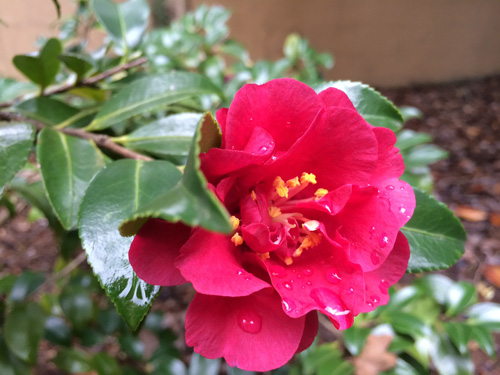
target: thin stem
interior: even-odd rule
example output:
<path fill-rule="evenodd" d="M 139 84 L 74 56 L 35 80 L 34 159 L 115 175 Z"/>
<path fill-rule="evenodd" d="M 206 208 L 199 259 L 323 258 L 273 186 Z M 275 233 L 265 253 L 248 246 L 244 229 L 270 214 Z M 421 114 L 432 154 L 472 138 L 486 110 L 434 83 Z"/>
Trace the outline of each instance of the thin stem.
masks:
<path fill-rule="evenodd" d="M 141 65 L 147 62 L 146 57 L 142 57 L 128 63 L 121 65 L 115 67 L 99 74 L 85 79 L 81 81 L 74 84 L 66 84 L 59 86 L 53 87 L 49 89 L 43 91 L 43 96 L 48 96 L 63 93 L 77 87 L 88 86 L 92 86 L 101 81 L 114 75 L 118 73 Z M 16 99 L 11 101 L 0 103 L 0 108 L 10 107 L 20 99 Z"/>
<path fill-rule="evenodd" d="M 81 129 L 75 129 L 69 128 L 57 129 L 51 128 L 65 134 L 93 141 L 98 147 L 106 148 L 124 157 L 134 159 L 149 161 L 153 160 L 152 158 L 132 151 L 114 143 L 111 137 L 106 135 L 87 132 Z M 35 126 L 39 131 L 46 127 L 46 125 L 39 121 L 22 116 L 12 112 L 0 111 L 0 120 L 3 120 L 11 122 L 26 122 Z"/>

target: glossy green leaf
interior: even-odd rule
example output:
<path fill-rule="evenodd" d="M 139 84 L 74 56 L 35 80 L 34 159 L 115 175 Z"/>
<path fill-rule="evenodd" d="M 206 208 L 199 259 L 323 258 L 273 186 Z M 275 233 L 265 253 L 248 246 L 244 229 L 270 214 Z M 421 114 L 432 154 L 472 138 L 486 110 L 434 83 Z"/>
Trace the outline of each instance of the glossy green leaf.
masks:
<path fill-rule="evenodd" d="M 447 268 L 457 262 L 459 258 L 463 255 L 465 248 L 466 233 L 460 222 L 446 206 L 431 196 L 427 194 L 415 189 L 416 203 L 416 208 L 411 219 L 401 230 L 408 240 L 410 246 L 411 254 L 408 266 L 408 272 L 418 272 L 442 269 Z"/>
<path fill-rule="evenodd" d="M 420 132 L 416 132 L 412 130 L 406 129 L 397 133 L 397 140 L 395 145 L 401 152 L 412 147 L 432 141 L 432 137 L 429 134 Z"/>
<path fill-rule="evenodd" d="M 151 75 L 134 81 L 109 99 L 102 107 L 93 121 L 89 126 L 87 130 L 101 130 L 128 119 L 134 116 L 157 109 L 190 97 L 205 94 L 216 94 L 220 95 L 219 89 L 211 83 L 207 77 L 197 74 L 188 72 L 174 72 L 170 73 L 157 75 Z"/>
<path fill-rule="evenodd" d="M 220 359 L 208 359 L 204 357 L 197 353 L 193 353 L 189 366 L 189 375 L 218 375 L 220 367 L 221 361 Z"/>
<path fill-rule="evenodd" d="M 61 101 L 48 97 L 36 97 L 20 103 L 15 107 L 17 111 L 28 117 L 44 123 L 45 125 L 54 126 L 77 114 L 79 110 Z"/>
<path fill-rule="evenodd" d="M 406 169 L 409 169 L 421 167 L 429 165 L 440 160 L 448 158 L 448 152 L 435 145 L 423 145 L 410 149 L 402 153 Z"/>
<path fill-rule="evenodd" d="M 106 30 L 109 36 L 120 50 L 126 50 L 129 48 L 133 48 L 140 43 L 148 25 L 150 12 L 149 6 L 147 0 L 130 0 L 126 2 L 118 3 L 108 0 L 90 0 L 90 6 L 102 27 Z"/>
<path fill-rule="evenodd" d="M 94 318 L 93 302 L 89 293 L 87 290 L 81 287 L 66 286 L 61 293 L 59 297 L 60 306 L 68 319 L 76 329 L 82 329 Z"/>
<path fill-rule="evenodd" d="M 387 316 L 387 319 L 395 331 L 399 333 L 405 334 L 413 337 L 424 336 L 428 330 L 428 329 L 424 322 L 415 316 L 411 314 L 402 312 L 396 312 Z"/>
<path fill-rule="evenodd" d="M 460 354 L 452 344 L 448 338 L 449 337 L 441 336 L 434 339 L 434 348 L 430 353 L 433 363 L 436 367 L 439 373 L 439 374 L 454 375 L 472 375 L 474 372 L 474 366 L 469 356 L 468 355 Z"/>
<path fill-rule="evenodd" d="M 134 359 L 138 361 L 143 360 L 143 356 L 145 351 L 145 346 L 143 342 L 135 335 L 129 332 L 127 332 L 119 336 L 119 342 L 122 350 Z"/>
<path fill-rule="evenodd" d="M 342 358 L 342 354 L 338 347 L 338 343 L 329 343 L 318 346 L 307 351 L 303 357 L 302 363 L 303 367 L 303 371 L 302 374 L 306 375 L 310 375 L 314 374 L 319 375 L 349 375 L 353 374 L 353 366 Z"/>
<path fill-rule="evenodd" d="M 496 357 L 495 344 L 491 332 L 486 327 L 482 326 L 476 326 L 478 325 L 472 327 L 471 334 L 471 339 L 475 340 L 478 343 L 479 347 L 491 357 Z"/>
<path fill-rule="evenodd" d="M 4 295 L 9 294 L 13 287 L 17 279 L 17 276 L 13 274 L 7 274 L 7 275 L 0 277 L 0 296 Z"/>
<path fill-rule="evenodd" d="M 56 356 L 53 361 L 57 366 L 64 371 L 71 373 L 86 373 L 93 369 L 92 368 L 91 359 L 89 355 L 82 351 L 78 349 L 68 349 L 64 348 L 59 350 Z"/>
<path fill-rule="evenodd" d="M 18 303 L 23 301 L 39 287 L 45 280 L 45 276 L 42 274 L 29 271 L 24 271 L 16 280 L 13 286 L 9 297 L 10 301 Z"/>
<path fill-rule="evenodd" d="M 449 316 L 454 316 L 462 312 L 466 308 L 472 305 L 477 302 L 477 293 L 474 285 L 470 283 L 464 281 L 460 281 L 453 284 L 448 291 L 447 296 L 446 304 L 447 308 L 446 313 Z"/>
<path fill-rule="evenodd" d="M 491 330 L 500 331 L 500 304 L 489 302 L 484 302 L 482 303 L 478 303 L 473 306 L 468 310 L 467 314 L 469 317 L 469 324 L 478 325 L 484 326 Z"/>
<path fill-rule="evenodd" d="M 173 222 L 181 221 L 190 226 L 201 226 L 209 230 L 228 234 L 232 232 L 232 228 L 229 222 L 229 214 L 213 193 L 207 187 L 207 182 L 200 169 L 199 153 L 219 144 L 220 140 L 220 133 L 216 122 L 212 115 L 208 112 L 202 119 L 195 135 L 183 176 L 176 186 L 163 194 L 129 218 L 121 225 L 120 232 L 124 235 L 129 236 L 136 233 L 146 218 L 151 217 L 158 217 Z"/>
<path fill-rule="evenodd" d="M 41 175 L 51 204 L 57 216 L 64 228 L 68 230 L 74 228 L 78 222 L 77 214 L 81 201 L 90 181 L 97 172 L 104 167 L 105 163 L 103 156 L 94 144 L 86 140 L 66 135 L 60 132 L 46 128 L 40 132 L 37 148 L 37 155 L 40 166 Z"/>
<path fill-rule="evenodd" d="M 94 65 L 91 60 L 86 57 L 87 56 L 71 53 L 67 53 L 59 55 L 59 59 L 64 63 L 67 68 L 76 73 L 78 80 L 82 78 L 94 68 Z"/>
<path fill-rule="evenodd" d="M 89 263 L 104 289 L 116 306 L 118 311 L 131 327 L 135 329 L 146 314 L 159 288 L 145 283 L 137 278 L 128 260 L 128 252 L 132 239 L 122 237 L 118 230 L 120 223 L 131 216 L 143 206 L 147 205 L 156 197 L 172 188 L 181 178 L 181 173 L 175 166 L 167 162 L 161 161 L 146 162 L 135 160 L 120 160 L 111 164 L 96 175 L 87 190 L 80 208 L 79 217 L 79 230 L 83 246 L 86 251 Z"/>
<path fill-rule="evenodd" d="M 11 180 L 14 176 L 25 164 L 33 145 L 35 133 L 33 126 L 25 123 L 0 123 L 0 195 L 2 192 L 5 184 Z"/>
<path fill-rule="evenodd" d="M 56 345 L 68 346 L 71 345 L 71 338 L 72 340 L 71 330 L 68 324 L 61 318 L 55 316 L 51 316 L 46 319 L 45 325 L 45 331 L 44 338 L 50 342 Z"/>
<path fill-rule="evenodd" d="M 390 314 L 390 313 L 401 310 L 413 300 L 418 297 L 422 293 L 414 286 L 407 286 L 397 291 L 393 294 L 391 296 L 388 303 L 384 309 L 384 313 Z"/>
<path fill-rule="evenodd" d="M 194 133 L 202 115 L 194 113 L 184 113 L 166 117 L 144 126 L 123 137 L 115 140 L 129 148 L 139 151 L 144 151 L 157 157 L 172 158 L 177 161 L 186 158 L 189 152 L 191 146 Z"/>
<path fill-rule="evenodd" d="M 408 120 L 417 118 L 419 119 L 423 117 L 423 113 L 418 108 L 411 106 L 399 106 L 398 109 L 404 119 L 404 122 L 407 122 Z"/>
<path fill-rule="evenodd" d="M 425 275 L 424 277 L 416 279 L 413 284 L 415 288 L 416 287 L 420 290 L 425 294 L 430 296 L 439 304 L 443 306 L 446 304 L 448 297 L 449 290 L 455 282 L 448 277 L 443 275 L 437 274 L 431 274 L 429 275 Z"/>
<path fill-rule="evenodd" d="M 94 355 L 92 359 L 92 365 L 99 375 L 121 375 L 121 370 L 119 365 L 115 358 L 111 357 L 108 353 L 101 352 Z"/>
<path fill-rule="evenodd" d="M 4 78 L 0 77 L 0 102 L 4 102 L 8 101 L 13 100 L 27 93 L 34 92 L 36 91 L 36 86 L 30 82 L 18 82 L 12 79 L 8 78 Z"/>
<path fill-rule="evenodd" d="M 44 88 L 51 84 L 54 80 L 60 68 L 60 62 L 58 58 L 62 51 L 62 46 L 60 41 L 56 38 L 49 39 L 41 50 L 38 56 L 20 55 L 16 55 L 13 60 L 13 62 L 17 69 L 33 82 Z"/>
<path fill-rule="evenodd" d="M 395 131 L 402 127 L 404 120 L 400 112 L 390 101 L 375 90 L 367 85 L 358 82 L 344 81 L 333 81 L 321 85 L 315 90 L 319 92 L 331 87 L 336 88 L 344 92 L 349 98 L 357 110 L 367 122 L 374 126 L 381 127 L 385 127 Z"/>
<path fill-rule="evenodd" d="M 30 373 L 30 368 L 29 370 L 28 364 L 16 357 L 9 349 L 4 341 L 4 337 L 0 334 L 0 374 L 5 375 L 26 375 Z"/>
<path fill-rule="evenodd" d="M 356 356 L 360 354 L 365 344 L 367 338 L 371 330 L 368 328 L 355 327 L 351 327 L 350 329 L 344 331 L 343 338 L 343 343 L 345 347 L 351 354 L 351 355 Z"/>
<path fill-rule="evenodd" d="M 44 332 L 45 320 L 45 315 L 41 307 L 36 303 L 31 302 L 26 304 L 16 305 L 9 311 L 5 320 L 4 329 L 5 340 L 10 350 L 21 359 L 32 364 L 36 362 L 38 351 L 39 342 Z"/>
<path fill-rule="evenodd" d="M 451 341 L 455 346 L 461 354 L 465 355 L 468 353 L 468 349 L 467 345 L 471 337 L 471 327 L 461 322 L 450 322 L 444 322 L 444 327 L 449 336 Z"/>

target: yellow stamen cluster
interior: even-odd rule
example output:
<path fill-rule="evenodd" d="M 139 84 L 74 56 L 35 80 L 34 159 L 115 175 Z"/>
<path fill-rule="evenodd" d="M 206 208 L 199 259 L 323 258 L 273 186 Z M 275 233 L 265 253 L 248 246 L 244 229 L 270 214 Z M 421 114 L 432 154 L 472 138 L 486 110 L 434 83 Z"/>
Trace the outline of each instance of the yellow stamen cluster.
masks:
<path fill-rule="evenodd" d="M 239 246 L 243 244 L 243 241 L 244 243 L 243 237 L 241 237 L 239 233 L 236 233 L 232 236 L 231 241 L 232 242 L 233 242 L 235 246 Z"/>
<path fill-rule="evenodd" d="M 328 190 L 321 188 L 320 188 L 313 194 L 316 196 L 316 200 L 318 200 L 322 198 L 327 194 L 328 194 Z"/>
<path fill-rule="evenodd" d="M 264 253 L 258 253 L 258 255 L 260 258 L 261 259 L 264 261 L 270 258 L 270 253 L 268 252 Z"/>
<path fill-rule="evenodd" d="M 257 197 L 255 192 L 253 189 L 250 195 L 251 197 L 254 201 L 257 201 Z"/>
<path fill-rule="evenodd" d="M 309 173 L 303 172 L 305 173 L 302 173 L 300 180 L 301 183 L 305 183 L 307 182 L 312 184 L 316 184 L 317 183 L 315 174 Z"/>
<path fill-rule="evenodd" d="M 297 257 L 301 255 L 304 251 L 316 246 L 320 243 L 322 235 L 320 234 L 309 232 L 307 236 L 303 241 L 299 248 L 295 250 L 294 254 L 293 252 L 293 257 Z"/>
<path fill-rule="evenodd" d="M 290 265 L 293 263 L 293 258 L 289 256 L 285 257 L 284 260 L 285 264 L 289 266 Z"/>
<path fill-rule="evenodd" d="M 288 189 L 285 185 L 285 183 L 281 177 L 279 176 L 277 176 L 274 181 L 273 183 L 273 187 L 274 187 L 278 195 L 283 198 L 284 197 L 288 198 Z"/>
<path fill-rule="evenodd" d="M 268 209 L 269 214 L 271 218 L 274 218 L 280 215 L 281 215 L 281 211 L 278 207 L 272 206 L 271 205 Z"/>
<path fill-rule="evenodd" d="M 286 182 L 286 186 L 289 188 L 294 188 L 300 186 L 299 178 L 298 177 L 294 177 L 296 178 L 291 179 Z"/>
<path fill-rule="evenodd" d="M 233 216 L 231 216 L 229 220 L 230 220 L 230 224 L 232 225 L 233 230 L 235 230 L 239 227 L 240 223 L 240 221 L 237 217 Z"/>

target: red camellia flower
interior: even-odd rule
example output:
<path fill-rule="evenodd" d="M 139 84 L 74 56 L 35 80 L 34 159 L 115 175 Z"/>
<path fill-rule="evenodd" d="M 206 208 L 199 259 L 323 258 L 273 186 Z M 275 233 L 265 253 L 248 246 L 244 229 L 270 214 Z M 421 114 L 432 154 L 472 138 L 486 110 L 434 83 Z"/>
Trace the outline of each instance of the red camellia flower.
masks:
<path fill-rule="evenodd" d="M 149 220 L 136 235 L 129 253 L 130 263 L 139 277 L 150 284 L 167 286 L 191 282 L 197 292 L 186 313 L 186 343 L 207 358 L 224 357 L 229 365 L 252 371 L 265 371 L 282 366 L 295 354 L 310 346 L 318 330 L 317 311 L 325 314 L 337 329 L 349 328 L 357 314 L 370 311 L 389 301 L 388 288 L 401 278 L 406 269 L 410 253 L 407 240 L 399 230 L 410 218 L 416 204 L 411 186 L 397 178 L 405 171 L 402 157 L 394 146 L 396 138 L 392 130 L 370 126 L 358 113 L 346 95 L 337 89 L 329 88 L 318 94 L 307 85 L 291 79 L 278 79 L 263 85 L 245 85 L 236 95 L 230 109 L 219 109 L 216 116 L 222 132 L 222 146 L 201 155 L 201 168 L 214 192 L 230 213 L 234 233 L 228 236 L 157 219 Z"/>

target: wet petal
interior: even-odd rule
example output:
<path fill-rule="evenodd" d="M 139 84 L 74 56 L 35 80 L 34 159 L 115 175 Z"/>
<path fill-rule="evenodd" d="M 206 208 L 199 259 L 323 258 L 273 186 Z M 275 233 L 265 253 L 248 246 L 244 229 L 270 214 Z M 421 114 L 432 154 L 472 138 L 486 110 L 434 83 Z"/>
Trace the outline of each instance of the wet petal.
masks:
<path fill-rule="evenodd" d="M 338 89 L 334 88 L 327 88 L 318 94 L 319 97 L 323 102 L 326 107 L 340 107 L 352 110 L 356 110 L 350 99 L 348 97 L 344 92 Z"/>
<path fill-rule="evenodd" d="M 129 252 L 129 260 L 135 272 L 139 278 L 150 284 L 163 286 L 178 285 L 187 282 L 173 263 L 179 254 L 180 249 L 188 239 L 192 229 L 182 224 L 173 224 L 163 220 L 157 219 L 151 219 L 143 225 L 135 237 L 131 245 Z"/>
<path fill-rule="evenodd" d="M 181 255 L 177 258 L 176 265 L 179 269 L 186 280 L 190 281 L 198 292 L 211 295 L 230 296 L 245 296 L 261 289 L 269 287 L 269 284 L 244 270 L 241 259 L 242 253 L 231 241 L 231 236 L 214 233 L 201 229 L 197 229 L 191 236 L 189 240 L 181 249 Z"/>
<path fill-rule="evenodd" d="M 224 357 L 229 366 L 251 371 L 266 371 L 280 367 L 290 360 L 298 348 L 302 338 L 305 334 L 304 328 L 306 317 L 292 319 L 283 312 L 279 296 L 270 289 L 266 289 L 248 296 L 234 298 L 203 295 L 198 292 L 189 306 L 186 316 L 186 341 L 189 346 L 194 346 L 194 350 L 204 356 L 211 359 Z"/>
<path fill-rule="evenodd" d="M 306 315 L 304 331 L 301 341 L 297 350 L 297 353 L 301 352 L 311 346 L 318 332 L 319 325 L 317 311 L 312 311 Z"/>

